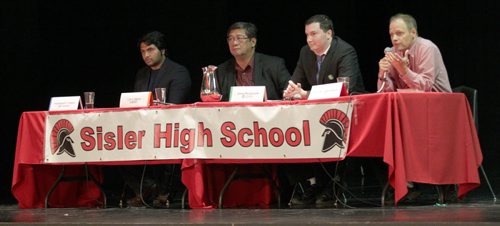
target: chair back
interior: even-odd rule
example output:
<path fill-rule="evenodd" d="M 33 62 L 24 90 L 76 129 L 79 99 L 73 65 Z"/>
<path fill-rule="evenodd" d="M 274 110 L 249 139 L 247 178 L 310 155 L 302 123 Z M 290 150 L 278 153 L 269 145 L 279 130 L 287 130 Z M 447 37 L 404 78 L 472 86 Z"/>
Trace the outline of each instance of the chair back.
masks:
<path fill-rule="evenodd" d="M 478 112 L 477 114 L 478 109 L 477 102 L 478 90 L 474 88 L 466 86 L 459 86 L 454 88 L 453 87 L 453 92 L 458 93 L 464 93 L 468 100 L 473 116 L 476 128 L 476 131 L 478 128 Z"/>

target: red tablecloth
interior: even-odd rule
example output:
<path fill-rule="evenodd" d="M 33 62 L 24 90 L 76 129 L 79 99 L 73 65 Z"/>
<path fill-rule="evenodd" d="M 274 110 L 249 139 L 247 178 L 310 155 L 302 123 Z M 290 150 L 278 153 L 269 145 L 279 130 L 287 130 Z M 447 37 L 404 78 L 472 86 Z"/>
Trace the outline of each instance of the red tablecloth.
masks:
<path fill-rule="evenodd" d="M 388 177 L 395 190 L 395 198 L 398 202 L 407 192 L 406 181 L 436 184 L 459 184 L 459 198 L 480 185 L 478 168 L 482 161 L 482 155 L 471 112 L 466 98 L 463 94 L 447 93 L 381 93 L 338 98 L 332 101 L 351 99 L 355 102 L 352 118 L 348 157 L 382 157 L 389 167 Z M 19 203 L 20 208 L 43 208 L 43 200 L 46 193 L 57 177 L 60 166 L 44 164 L 43 155 L 46 112 L 24 112 L 20 120 L 12 185 L 12 191 Z M 216 208 L 219 191 L 228 174 L 227 167 L 215 164 L 313 162 L 324 161 L 334 161 L 334 159 L 255 160 L 227 159 L 207 159 L 203 160 L 187 159 L 182 161 L 182 180 L 189 191 L 189 203 L 192 208 Z M 100 194 L 95 186 L 90 183 L 63 183 L 56 189 L 50 201 L 52 206 L 90 206 L 95 205 Z M 267 183 L 262 183 L 258 186 L 252 183 L 252 188 L 240 181 L 239 188 L 228 192 L 225 199 L 229 206 L 245 203 L 256 204 L 255 200 L 238 201 L 235 191 L 242 187 L 253 190 L 256 199 L 265 204 L 272 200 L 272 193 Z M 112 165 L 125 164 L 122 162 L 109 162 L 105 163 L 88 163 L 101 181 L 99 165 L 107 164 Z M 207 105 L 194 104 L 179 107 L 207 107 Z M 130 161 L 126 164 L 143 164 L 145 161 Z M 169 161 L 150 161 L 150 163 L 173 163 Z M 220 103 L 216 106 L 230 106 L 231 103 Z M 278 105 L 274 102 L 269 104 Z"/>
<path fill-rule="evenodd" d="M 468 102 L 463 94 L 446 94 L 432 93 L 422 96 L 418 94 L 396 94 L 392 95 L 389 108 L 392 123 L 391 128 L 385 130 L 386 135 L 385 139 L 386 147 L 384 151 L 384 162 L 389 165 L 388 175 L 392 186 L 396 188 L 395 197 L 398 202 L 407 192 L 406 181 L 434 184 L 459 184 L 458 197 L 462 198 L 466 193 L 480 185 L 478 169 L 482 161 L 482 155 L 474 123 Z"/>
<path fill-rule="evenodd" d="M 61 166 L 43 164 L 44 155 L 43 150 L 44 145 L 45 121 L 46 112 L 31 112 L 22 114 L 19 125 L 12 185 L 12 191 L 19 204 L 19 208 L 43 208 L 45 196 L 54 182 L 55 182 L 61 170 Z M 98 205 L 101 196 L 99 191 L 95 184 L 91 183 L 77 182 L 79 183 L 62 183 L 56 189 L 51 197 L 50 202 L 53 207 L 76 207 L 87 206 L 89 207 Z M 83 167 L 75 165 L 66 168 L 67 175 L 83 174 Z M 90 167 L 90 171 L 102 181 L 101 172 L 98 167 Z"/>
<path fill-rule="evenodd" d="M 460 198 L 480 184 L 478 173 L 478 168 L 482 160 L 482 156 L 471 112 L 466 98 L 463 94 L 441 93 L 385 93 L 354 96 L 355 105 L 353 115 L 349 145 L 347 157 L 382 157 L 389 167 L 388 177 L 391 185 L 395 188 L 395 198 L 397 202 L 408 192 L 406 184 L 410 181 L 434 184 L 459 184 L 458 194 Z M 190 189 L 190 205 L 196 208 L 213 206 L 217 204 L 218 191 L 209 188 L 220 186 L 220 182 L 209 178 L 214 178 L 211 163 L 221 163 L 221 160 L 199 160 L 189 164 L 185 164 L 183 170 L 183 181 Z M 248 163 L 248 160 L 232 160 L 231 163 Z M 270 203 L 271 197 L 262 197 L 266 203 Z M 195 176 L 205 180 L 188 180 Z M 226 173 L 217 176 L 218 179 L 223 178 Z M 292 160 L 286 162 L 298 162 Z"/>

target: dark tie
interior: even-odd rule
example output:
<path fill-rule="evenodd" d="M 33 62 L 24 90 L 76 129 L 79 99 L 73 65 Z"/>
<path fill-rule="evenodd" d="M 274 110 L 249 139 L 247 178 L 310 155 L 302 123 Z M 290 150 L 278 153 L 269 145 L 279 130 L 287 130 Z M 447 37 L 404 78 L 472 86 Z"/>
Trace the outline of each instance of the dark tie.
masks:
<path fill-rule="evenodd" d="M 317 57 L 317 67 L 318 71 L 317 69 L 316 80 L 317 84 L 319 84 L 319 75 L 321 67 L 321 65 L 324 59 L 325 55 L 323 54 L 319 56 L 315 56 Z"/>

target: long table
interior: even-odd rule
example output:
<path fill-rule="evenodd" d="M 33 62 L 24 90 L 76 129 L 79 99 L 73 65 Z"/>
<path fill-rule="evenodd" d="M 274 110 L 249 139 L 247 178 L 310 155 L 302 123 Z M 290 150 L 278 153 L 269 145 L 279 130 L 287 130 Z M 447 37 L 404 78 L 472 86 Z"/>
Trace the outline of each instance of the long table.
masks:
<path fill-rule="evenodd" d="M 253 103 L 199 103 L 166 107 L 166 109 L 218 107 L 230 110 L 233 105 L 246 106 L 269 106 L 279 108 L 285 105 L 292 108 L 308 104 L 323 104 L 349 101 L 353 103 L 353 108 L 347 157 L 381 157 L 388 166 L 388 179 L 395 192 L 396 204 L 408 191 L 406 185 L 408 181 L 432 184 L 458 184 L 458 197 L 462 197 L 480 184 L 478 169 L 482 161 L 482 155 L 473 119 L 466 97 L 458 93 L 378 93 L 344 97 L 326 100 Z M 19 203 L 19 208 L 41 208 L 46 193 L 55 180 L 62 165 L 68 165 L 70 170 L 78 171 L 77 165 L 88 164 L 99 180 L 103 180 L 99 165 L 182 163 L 182 181 L 189 191 L 189 204 L 191 208 L 212 208 L 217 206 L 220 185 L 227 175 L 219 170 L 221 166 L 229 164 L 294 163 L 338 161 L 339 159 L 308 158 L 284 158 L 232 159 L 228 158 L 160 160 L 135 161 L 131 160 L 59 164 L 47 163 L 44 158 L 45 138 L 45 121 L 49 112 L 40 111 L 36 112 L 24 112 L 20 117 L 12 186 L 12 192 Z M 51 200 L 51 206 L 61 207 L 92 206 L 99 205 L 95 198 L 100 196 L 98 188 L 90 183 L 64 183 L 57 187 Z M 135 111 L 139 109 L 95 109 L 94 111 L 112 112 Z M 77 110 L 73 114 L 85 114 L 84 110 Z"/>

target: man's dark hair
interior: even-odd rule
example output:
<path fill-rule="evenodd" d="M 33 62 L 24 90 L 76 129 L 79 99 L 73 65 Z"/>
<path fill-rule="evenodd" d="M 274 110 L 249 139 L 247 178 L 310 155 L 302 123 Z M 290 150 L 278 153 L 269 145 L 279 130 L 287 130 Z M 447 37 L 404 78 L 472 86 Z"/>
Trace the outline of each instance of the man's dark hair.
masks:
<path fill-rule="evenodd" d="M 305 25 L 308 25 L 317 22 L 319 23 L 321 29 L 325 32 L 329 31 L 327 30 L 332 30 L 332 32 L 334 31 L 333 28 L 333 23 L 331 19 L 326 15 L 320 14 L 316 15 L 315 15 L 306 20 Z"/>
<path fill-rule="evenodd" d="M 137 44 L 137 45 L 139 48 L 141 43 L 145 43 L 147 45 L 151 45 L 153 44 L 160 50 L 166 49 L 165 36 L 164 34 L 158 31 L 153 31 L 146 34 L 140 38 Z"/>
<path fill-rule="evenodd" d="M 237 29 L 241 29 L 245 30 L 245 32 L 246 36 L 250 39 L 253 38 L 257 38 L 257 27 L 253 24 L 249 22 L 235 22 L 228 28 L 227 33 L 228 34 L 233 30 Z"/>

